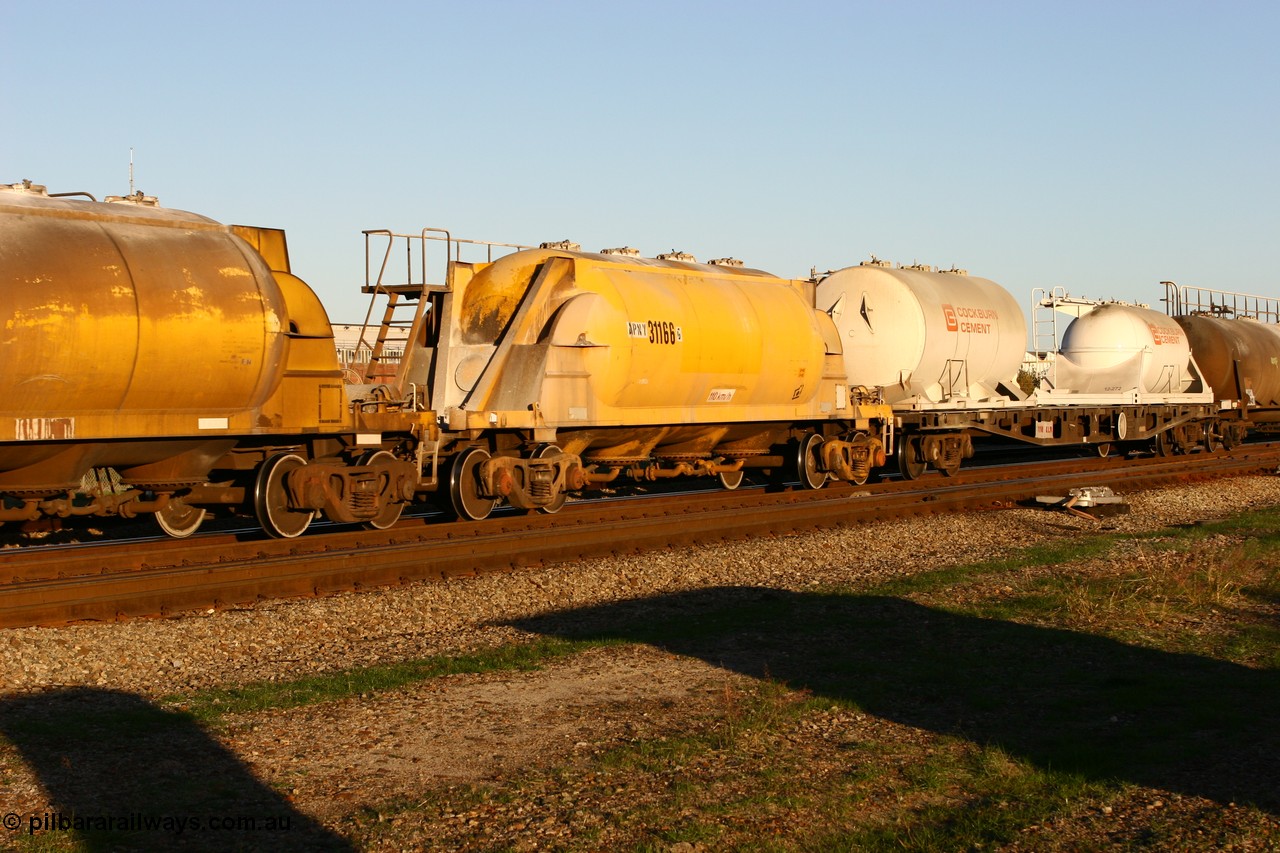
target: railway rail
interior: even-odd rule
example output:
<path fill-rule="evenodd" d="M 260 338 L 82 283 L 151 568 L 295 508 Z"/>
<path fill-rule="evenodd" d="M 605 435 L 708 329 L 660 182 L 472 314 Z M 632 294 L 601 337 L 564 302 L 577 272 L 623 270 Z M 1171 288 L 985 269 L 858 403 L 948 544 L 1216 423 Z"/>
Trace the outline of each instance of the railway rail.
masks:
<path fill-rule="evenodd" d="M 1184 481 L 1275 471 L 1280 462 L 1280 443 L 1265 443 L 1213 454 L 1129 460 L 1081 459 L 967 470 L 952 478 L 933 476 L 913 481 L 897 480 L 859 487 L 842 485 L 818 491 L 714 491 L 578 506 L 557 515 L 513 515 L 477 523 L 426 524 L 420 519 L 407 519 L 387 530 L 338 530 L 291 540 L 275 540 L 244 533 L 211 534 L 180 542 L 169 540 L 98 543 L 92 546 L 25 548 L 0 552 L 0 628 L 153 616 L 267 599 L 316 595 L 517 569 L 531 565 L 767 535 L 915 515 L 1008 507 L 1037 495 L 1089 484 L 1134 490 Z"/>

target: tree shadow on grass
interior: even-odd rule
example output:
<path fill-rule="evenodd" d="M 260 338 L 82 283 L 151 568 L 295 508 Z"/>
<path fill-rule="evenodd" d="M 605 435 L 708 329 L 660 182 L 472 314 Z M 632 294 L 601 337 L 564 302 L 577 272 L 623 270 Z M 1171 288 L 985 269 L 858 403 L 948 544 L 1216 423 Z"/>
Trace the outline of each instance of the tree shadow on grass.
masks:
<path fill-rule="evenodd" d="M 137 695 L 110 690 L 75 688 L 0 701 L 0 732 L 16 747 L 48 793 L 47 811 L 18 815 L 21 824 L 12 835 L 27 834 L 32 828 L 62 835 L 75 831 L 86 851 L 178 849 L 196 851 L 349 851 L 350 844 L 292 807 L 284 798 L 257 780 L 247 766 L 186 715 L 161 709 Z"/>
<path fill-rule="evenodd" d="M 1202 657 L 1151 650 L 1087 634 L 954 614 L 893 597 L 796 593 L 756 588 L 715 588 L 573 610 L 512 623 L 523 629 L 566 638 L 615 637 L 654 645 L 754 677 L 769 677 L 832 699 L 850 701 L 868 713 L 926 730 L 1000 747 L 1047 770 L 1063 771 L 1100 781 L 1126 781 L 1227 802 L 1249 803 L 1280 815 L 1280 725 L 1280 671 L 1254 669 Z"/>

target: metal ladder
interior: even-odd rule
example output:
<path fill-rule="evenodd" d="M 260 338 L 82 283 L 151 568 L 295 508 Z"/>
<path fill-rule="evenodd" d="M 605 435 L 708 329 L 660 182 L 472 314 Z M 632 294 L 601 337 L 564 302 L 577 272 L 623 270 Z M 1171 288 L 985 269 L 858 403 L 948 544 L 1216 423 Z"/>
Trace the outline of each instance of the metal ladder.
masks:
<path fill-rule="evenodd" d="M 532 248 L 526 245 L 454 238 L 447 229 L 427 227 L 415 234 L 397 233 L 387 229 L 363 230 L 366 245 L 365 282 L 361 291 L 371 295 L 370 305 L 360 330 L 356 351 L 369 350 L 369 358 L 359 373 L 362 384 L 382 383 L 394 385 L 395 397 L 401 396 L 404 374 L 415 348 L 410 338 L 414 329 L 426 324 L 420 345 L 436 346 L 442 323 L 443 295 L 453 289 L 453 263 L 461 260 L 464 245 L 474 254 L 482 250 L 485 262 L 493 262 L 496 253 Z M 444 243 L 444 252 L 435 256 L 442 272 L 442 284 L 428 281 L 428 247 L 429 243 Z M 404 249 L 403 276 L 399 281 L 388 281 L 388 270 L 400 246 Z M 367 339 L 376 305 L 383 295 L 386 299 L 376 336 L 370 346 Z M 394 383 L 385 383 L 386 375 L 376 371 L 380 365 L 399 362 Z M 392 347 L 402 339 L 406 345 L 403 353 L 397 355 Z M 372 263 L 380 254 L 375 275 Z"/>
<path fill-rule="evenodd" d="M 1059 301 L 1067 298 L 1067 293 L 1064 287 L 1059 285 L 1049 289 L 1038 287 L 1033 289 L 1031 311 L 1033 323 L 1032 334 L 1032 350 L 1038 353 L 1049 353 L 1056 350 L 1058 332 L 1057 311 L 1054 307 Z"/>
<path fill-rule="evenodd" d="M 442 229 L 425 228 L 417 235 L 396 234 L 386 229 L 375 229 L 364 231 L 366 247 L 366 278 L 361 292 L 371 295 L 370 304 L 360 330 L 357 349 L 369 349 L 368 361 L 356 360 L 362 364 L 360 379 L 362 383 L 386 382 L 387 374 L 377 369 L 385 364 L 399 364 L 409 356 L 409 334 L 421 321 L 424 313 L 433 305 L 433 301 L 423 299 L 424 292 L 428 289 L 426 240 L 431 239 L 444 240 L 447 246 L 452 242 L 449 233 Z M 405 250 L 403 279 L 388 281 L 388 271 L 394 251 L 401 240 Z M 374 311 L 381 296 L 386 300 L 372 345 L 367 342 Z M 376 255 L 375 244 L 383 239 L 385 243 L 375 276 L 371 263 Z M 399 342 L 404 342 L 404 349 L 398 352 L 390 347 Z M 443 239 L 433 234 L 444 234 Z"/>

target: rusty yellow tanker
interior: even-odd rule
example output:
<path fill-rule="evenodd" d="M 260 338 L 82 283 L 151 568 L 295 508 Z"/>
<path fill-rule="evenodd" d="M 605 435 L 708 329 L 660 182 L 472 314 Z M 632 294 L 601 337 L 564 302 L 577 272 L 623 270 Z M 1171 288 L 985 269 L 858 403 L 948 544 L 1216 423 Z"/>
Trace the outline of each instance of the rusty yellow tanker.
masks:
<path fill-rule="evenodd" d="M 557 508 L 566 492 L 625 476 L 646 480 L 682 476 L 717 476 L 726 488 L 737 488 L 747 468 L 794 468 L 816 489 L 831 475 L 864 483 L 874 465 L 882 464 L 889 409 L 846 381 L 837 333 L 827 314 L 814 310 L 812 285 L 737 266 L 578 251 L 559 247 L 520 251 L 490 263 L 451 265 L 451 282 L 437 294 L 437 323 L 418 322 L 402 365 L 399 392 L 411 386 L 428 389 L 421 406 L 436 412 L 444 433 L 460 451 L 450 477 L 455 508 L 466 518 L 484 517 L 500 497 L 522 507 Z M 550 500 L 543 502 L 542 478 L 550 478 Z"/>

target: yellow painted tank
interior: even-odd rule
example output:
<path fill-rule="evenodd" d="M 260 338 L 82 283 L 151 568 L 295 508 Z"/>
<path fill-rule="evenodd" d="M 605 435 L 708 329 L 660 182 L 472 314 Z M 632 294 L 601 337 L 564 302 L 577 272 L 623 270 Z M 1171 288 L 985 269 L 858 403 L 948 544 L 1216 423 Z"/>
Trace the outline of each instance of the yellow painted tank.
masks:
<path fill-rule="evenodd" d="M 260 406 L 277 386 L 288 345 L 281 325 L 286 315 L 282 293 L 261 258 L 224 226 L 194 214 L 129 202 L 106 204 L 49 197 L 35 189 L 18 187 L 0 189 L 0 347 L 7 368 L 0 375 L 0 405 L 10 417 L 0 419 L 0 441 L 56 436 L 72 438 L 199 434 L 200 420 L 229 421 Z"/>
<path fill-rule="evenodd" d="M 263 426 L 264 406 L 279 389 L 289 350 L 285 297 L 262 257 L 227 227 L 195 214 L 161 208 L 140 195 L 111 204 L 47 196 L 42 187 L 25 183 L 0 187 L 0 350 L 6 368 L 0 372 L 0 493 L 38 497 L 73 487 L 90 467 L 115 467 L 133 483 L 157 490 L 202 481 L 214 461 L 234 443 L 233 435 L 254 432 Z"/>
<path fill-rule="evenodd" d="M 594 426 L 802 421 L 849 414 L 836 332 L 826 315 L 814 309 L 812 285 L 745 268 L 554 250 L 530 250 L 482 266 L 455 281 L 450 338 L 438 362 L 432 406 L 448 414 L 452 425 L 540 426 L 563 429 Z"/>

